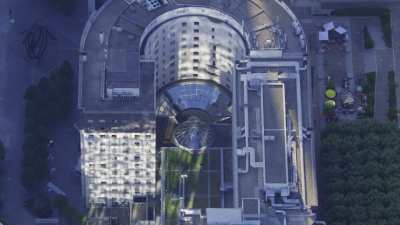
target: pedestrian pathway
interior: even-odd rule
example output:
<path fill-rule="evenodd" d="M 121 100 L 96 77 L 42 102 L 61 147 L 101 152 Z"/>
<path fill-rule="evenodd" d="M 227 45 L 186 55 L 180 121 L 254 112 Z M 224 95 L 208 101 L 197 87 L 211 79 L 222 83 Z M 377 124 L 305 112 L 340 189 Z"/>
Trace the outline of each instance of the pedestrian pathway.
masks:
<path fill-rule="evenodd" d="M 392 57 L 393 59 L 392 50 L 390 49 L 383 49 L 379 50 L 376 50 L 376 60 L 377 70 L 376 74 L 375 93 L 374 118 L 378 121 L 384 122 L 389 120 L 388 119 L 388 72 L 393 70 L 393 63 Z"/>
<path fill-rule="evenodd" d="M 397 83 L 400 81 L 400 4 L 395 4 L 392 8 L 391 14 L 392 28 L 392 41 L 393 53 L 394 61 L 393 62 L 395 74 L 395 79 Z M 400 88 L 396 88 L 397 102 L 397 111 L 399 111 L 400 109 Z M 400 127 L 400 120 L 398 120 L 398 124 Z"/>

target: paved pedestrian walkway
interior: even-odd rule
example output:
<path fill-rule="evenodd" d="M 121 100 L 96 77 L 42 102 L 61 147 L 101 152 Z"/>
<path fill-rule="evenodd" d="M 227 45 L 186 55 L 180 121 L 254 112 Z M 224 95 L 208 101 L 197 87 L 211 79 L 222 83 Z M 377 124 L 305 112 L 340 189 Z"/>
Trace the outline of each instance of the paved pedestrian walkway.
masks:
<path fill-rule="evenodd" d="M 17 71 L 10 71 L 10 62 L 14 60 L 18 62 L 10 53 L 11 42 L 15 24 L 10 23 L 10 18 L 7 1 L 0 1 L 0 125 L 0 138 L 3 142 L 6 148 L 6 156 L 4 166 L 5 173 L 0 178 L 0 197 L 3 203 L 3 207 L 0 213 L 0 218 L 10 224 L 16 224 L 27 225 L 31 224 L 32 219 L 31 215 L 24 210 L 23 205 L 24 191 L 19 181 L 20 173 L 21 155 L 20 146 L 21 142 L 20 138 L 21 128 L 21 117 L 22 111 L 18 110 L 14 111 L 16 103 L 10 104 L 10 100 L 16 100 L 15 92 L 10 92 L 10 87 L 14 87 L 15 78 L 11 77 Z M 19 88 L 24 88 L 25 84 L 21 83 Z M 21 104 L 21 100 L 17 101 Z"/>
<path fill-rule="evenodd" d="M 395 79 L 398 84 L 400 80 L 400 4 L 396 4 L 391 7 L 392 11 L 391 15 L 392 27 L 392 38 L 393 44 L 392 42 L 394 60 L 393 62 L 395 74 Z M 396 88 L 397 102 L 397 109 L 399 112 L 400 106 L 400 88 Z M 398 120 L 399 125 L 400 127 L 400 120 Z"/>
<path fill-rule="evenodd" d="M 380 50 L 376 50 L 376 57 L 377 71 L 376 75 L 375 94 L 375 99 L 374 118 L 379 121 L 383 122 L 388 120 L 388 78 L 388 72 L 393 69 L 393 55 L 391 49 L 384 49 Z"/>

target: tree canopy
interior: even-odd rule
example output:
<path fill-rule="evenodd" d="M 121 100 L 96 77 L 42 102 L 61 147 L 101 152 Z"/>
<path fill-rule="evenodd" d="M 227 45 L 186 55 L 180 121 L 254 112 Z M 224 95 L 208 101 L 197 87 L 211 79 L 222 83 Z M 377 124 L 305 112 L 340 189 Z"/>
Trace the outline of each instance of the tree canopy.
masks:
<path fill-rule="evenodd" d="M 364 224 L 400 224 L 400 132 L 394 124 L 381 124 L 370 121 L 361 120 L 354 122 L 330 124 L 323 134 L 319 157 L 319 187 L 321 206 L 321 215 L 328 224 L 341 224 L 345 225 Z"/>
<path fill-rule="evenodd" d="M 24 130 L 25 134 L 23 146 L 23 154 L 21 181 L 24 186 L 27 190 L 34 190 L 44 183 L 49 176 L 48 159 L 49 155 L 48 151 L 49 137 L 50 130 L 60 121 L 66 117 L 70 111 L 72 103 L 73 83 L 73 71 L 71 65 L 66 60 L 51 73 L 49 77 L 45 77 L 41 78 L 38 84 L 30 86 L 26 89 L 24 97 L 25 101 L 25 123 Z"/>
<path fill-rule="evenodd" d="M 4 160 L 5 158 L 5 148 L 3 143 L 0 139 L 0 161 Z"/>

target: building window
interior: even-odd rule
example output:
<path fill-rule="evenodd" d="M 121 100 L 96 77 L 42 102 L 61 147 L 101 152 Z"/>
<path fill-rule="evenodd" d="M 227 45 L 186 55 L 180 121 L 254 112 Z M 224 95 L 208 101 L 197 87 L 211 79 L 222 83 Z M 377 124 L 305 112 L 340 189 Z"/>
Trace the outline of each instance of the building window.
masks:
<path fill-rule="evenodd" d="M 199 37 L 194 37 L 193 40 L 195 41 L 199 41 Z"/>
<path fill-rule="evenodd" d="M 194 33 L 199 33 L 199 29 L 194 29 Z"/>
<path fill-rule="evenodd" d="M 200 60 L 198 59 L 193 59 L 193 63 L 200 63 Z"/>
<path fill-rule="evenodd" d="M 195 21 L 197 22 L 193 22 L 195 23 L 193 24 L 198 26 L 199 24 L 199 22 Z"/>
<path fill-rule="evenodd" d="M 193 55 L 197 56 L 198 54 L 199 56 L 199 52 L 195 51 L 194 53 L 193 51 Z"/>
<path fill-rule="evenodd" d="M 199 48 L 199 45 L 198 44 L 194 44 L 193 47 L 194 48 Z"/>
<path fill-rule="evenodd" d="M 187 25 L 187 23 L 186 22 L 182 22 L 182 25 L 183 27 Z"/>
<path fill-rule="evenodd" d="M 214 27 L 210 30 L 213 32 L 215 32 L 215 28 Z"/>

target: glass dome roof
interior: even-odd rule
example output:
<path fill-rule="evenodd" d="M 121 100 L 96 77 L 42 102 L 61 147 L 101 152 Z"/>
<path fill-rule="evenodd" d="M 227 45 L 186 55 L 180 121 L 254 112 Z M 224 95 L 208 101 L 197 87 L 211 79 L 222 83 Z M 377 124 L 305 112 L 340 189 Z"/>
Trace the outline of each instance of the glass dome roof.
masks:
<path fill-rule="evenodd" d="M 159 97 L 158 112 L 157 113 L 175 117 L 178 124 L 174 130 L 173 139 L 177 146 L 190 150 L 199 150 L 211 145 L 213 141 L 213 132 L 209 125 L 220 121 L 230 114 L 229 110 L 231 105 L 231 99 L 230 92 L 214 83 L 205 81 L 184 81 L 182 82 L 176 83 L 163 89 Z"/>

